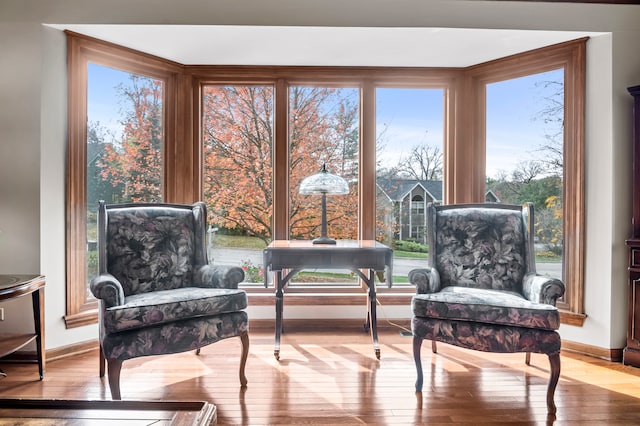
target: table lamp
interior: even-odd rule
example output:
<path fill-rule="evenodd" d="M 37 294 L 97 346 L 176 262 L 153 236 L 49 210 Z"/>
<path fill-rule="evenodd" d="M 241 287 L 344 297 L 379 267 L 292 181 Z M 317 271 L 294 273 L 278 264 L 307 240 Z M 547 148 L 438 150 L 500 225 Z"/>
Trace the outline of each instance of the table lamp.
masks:
<path fill-rule="evenodd" d="M 325 164 L 323 164 L 321 171 L 318 173 L 307 177 L 303 179 L 300 185 L 299 192 L 304 195 L 315 194 L 320 194 L 322 197 L 322 213 L 321 236 L 312 241 L 313 244 L 336 244 L 335 240 L 327 236 L 326 201 L 326 195 L 338 195 L 349 194 L 349 187 L 347 181 L 341 177 L 330 173 L 326 170 Z"/>

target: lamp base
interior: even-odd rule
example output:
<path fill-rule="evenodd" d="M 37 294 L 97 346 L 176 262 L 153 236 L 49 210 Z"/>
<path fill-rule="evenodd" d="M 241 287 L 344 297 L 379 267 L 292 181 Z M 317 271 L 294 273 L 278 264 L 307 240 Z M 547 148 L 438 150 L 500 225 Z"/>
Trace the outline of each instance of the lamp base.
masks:
<path fill-rule="evenodd" d="M 312 240 L 313 245 L 314 244 L 331 244 L 335 245 L 336 244 L 336 240 L 333 239 L 326 236 L 322 236 Z"/>

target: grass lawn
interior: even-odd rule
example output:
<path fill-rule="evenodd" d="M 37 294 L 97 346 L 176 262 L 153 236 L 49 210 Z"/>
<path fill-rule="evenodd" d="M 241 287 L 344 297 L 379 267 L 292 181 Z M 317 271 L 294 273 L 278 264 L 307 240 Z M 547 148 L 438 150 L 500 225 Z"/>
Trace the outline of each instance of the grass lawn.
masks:
<path fill-rule="evenodd" d="M 264 249 L 267 245 L 264 241 L 259 238 L 255 237 L 239 236 L 219 234 L 215 234 L 213 241 L 213 246 L 216 247 L 244 248 L 249 249 L 255 249 L 260 250 Z"/>
<path fill-rule="evenodd" d="M 312 272 L 298 272 L 292 280 L 300 282 L 357 282 L 355 274 L 343 273 L 321 272 L 316 271 Z M 408 276 L 393 276 L 392 283 L 408 283 Z M 376 282 L 380 282 L 376 275 Z"/>

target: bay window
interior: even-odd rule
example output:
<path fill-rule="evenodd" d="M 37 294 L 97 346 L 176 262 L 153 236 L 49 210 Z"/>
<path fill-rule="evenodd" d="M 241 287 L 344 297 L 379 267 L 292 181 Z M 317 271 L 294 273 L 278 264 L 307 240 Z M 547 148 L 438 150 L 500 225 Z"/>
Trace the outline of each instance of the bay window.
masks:
<path fill-rule="evenodd" d="M 414 291 L 407 283 L 405 269 L 422 266 L 429 251 L 424 240 L 424 206 L 428 203 L 483 202 L 493 180 L 488 164 L 498 150 L 487 116 L 493 96 L 490 84 L 551 70 L 561 70 L 563 76 L 564 166 L 555 210 L 562 209 L 563 238 L 562 268 L 566 285 L 572 288 L 563 307 L 576 322 L 582 313 L 581 291 L 582 231 L 582 113 L 585 85 L 579 79 L 584 73 L 584 39 L 463 69 L 346 67 L 186 66 L 69 33 L 69 161 L 67 282 L 67 326 L 79 325 L 92 321 L 93 303 L 85 287 L 91 274 L 86 268 L 91 261 L 90 198 L 103 197 L 112 202 L 144 200 L 183 203 L 205 200 L 208 208 L 209 252 L 215 263 L 234 263 L 244 268 L 250 304 L 272 304 L 273 290 L 263 288 L 262 250 L 272 239 L 312 239 L 320 234 L 320 197 L 298 193 L 301 180 L 324 167 L 348 181 L 350 194 L 327 197 L 329 237 L 376 239 L 392 247 L 402 268 L 394 267 L 394 288 L 387 289 L 381 284 L 378 296 L 383 304 L 408 304 Z M 92 74 L 86 72 L 89 62 L 123 73 L 141 93 L 131 101 L 154 103 L 153 126 L 139 128 L 137 140 L 128 129 L 119 131 L 95 125 L 87 112 L 92 104 Z M 363 289 L 348 271 L 301 273 L 292 280 L 290 303 L 310 303 L 302 297 L 309 292 L 335 293 L 334 304 L 360 304 Z M 96 136 L 114 131 L 113 143 L 98 162 L 90 146 Z M 152 145 L 128 149 L 132 141 L 145 139 Z M 134 188 L 150 190 L 133 198 Z M 113 105 L 106 106 L 114 113 L 119 110 Z M 89 188 L 103 188 L 93 195 Z M 142 178 L 155 178 L 153 185 Z"/>

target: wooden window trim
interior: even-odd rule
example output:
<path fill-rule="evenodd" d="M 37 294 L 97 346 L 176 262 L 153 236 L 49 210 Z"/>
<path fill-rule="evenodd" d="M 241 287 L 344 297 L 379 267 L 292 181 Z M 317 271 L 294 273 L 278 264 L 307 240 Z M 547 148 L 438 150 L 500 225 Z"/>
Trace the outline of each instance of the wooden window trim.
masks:
<path fill-rule="evenodd" d="M 97 322 L 97 301 L 88 299 L 85 285 L 79 285 L 86 282 L 86 174 L 87 154 L 86 150 L 87 130 L 87 66 L 89 62 L 155 78 L 165 82 L 164 109 L 165 152 L 176 151 L 175 147 L 176 135 L 180 129 L 177 123 L 184 122 L 184 118 L 176 116 L 178 109 L 174 106 L 177 102 L 176 89 L 178 75 L 182 73 L 182 66 L 178 64 L 68 31 L 67 36 L 68 75 L 68 128 L 66 204 L 66 312 L 64 318 L 67 329 Z M 176 173 L 172 170 L 177 170 L 175 157 L 166 155 L 165 170 L 163 174 L 163 197 L 170 198 L 173 191 L 168 178 Z"/>
<path fill-rule="evenodd" d="M 558 307 L 565 312 L 563 317 L 568 323 L 581 325 L 586 317 L 584 310 L 584 270 L 585 226 L 584 129 L 586 46 L 587 37 L 489 62 L 469 68 L 465 76 L 471 89 L 471 99 L 478 114 L 469 126 L 472 130 L 473 150 L 473 157 L 465 157 L 466 162 L 458 165 L 472 171 L 471 182 L 472 193 L 466 193 L 464 198 L 456 198 L 453 202 L 482 202 L 484 198 L 484 189 L 486 158 L 485 154 L 486 122 L 486 85 L 492 83 L 561 68 L 564 70 L 564 108 L 565 112 L 564 141 L 564 175 L 563 182 L 564 230 L 564 280 L 567 289 L 564 298 L 558 302 Z"/>
<path fill-rule="evenodd" d="M 202 157 L 200 145 L 200 94 L 203 83 L 250 83 L 273 84 L 275 91 L 275 133 L 274 162 L 288 164 L 287 129 L 287 88 L 289 84 L 310 84 L 357 85 L 361 90 L 361 121 L 359 234 L 362 239 L 374 236 L 375 212 L 375 115 L 375 88 L 380 87 L 436 87 L 444 90 L 444 133 L 445 183 L 443 198 L 445 203 L 484 201 L 484 122 L 485 118 L 484 87 L 487 82 L 565 66 L 565 109 L 571 113 L 566 117 L 565 154 L 572 159 L 565 168 L 565 194 L 572 193 L 576 195 L 564 205 L 570 219 L 565 221 L 565 240 L 568 245 L 564 281 L 574 283 L 561 306 L 563 322 L 580 325 L 583 318 L 584 251 L 584 87 L 586 38 L 524 53 L 463 69 L 451 68 L 317 67 L 187 66 L 67 31 L 69 75 L 69 138 L 67 174 L 67 224 L 66 229 L 67 313 L 65 321 L 68 328 L 93 323 L 97 320 L 95 301 L 86 302 L 85 288 L 76 284 L 84 281 L 86 214 L 83 207 L 86 190 L 86 62 L 90 61 L 167 81 L 165 105 L 165 148 L 164 199 L 168 202 L 190 203 L 202 197 Z M 274 167 L 274 238 L 287 238 L 288 220 L 288 167 Z M 414 290 L 410 287 L 377 290 L 381 299 L 389 304 L 407 304 Z M 357 287 L 330 299 L 339 304 L 359 304 L 364 293 Z M 273 289 L 247 289 L 250 299 L 258 304 L 273 297 Z M 288 298 L 288 304 L 306 304 L 304 295 Z"/>

